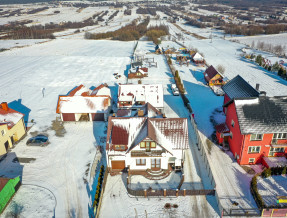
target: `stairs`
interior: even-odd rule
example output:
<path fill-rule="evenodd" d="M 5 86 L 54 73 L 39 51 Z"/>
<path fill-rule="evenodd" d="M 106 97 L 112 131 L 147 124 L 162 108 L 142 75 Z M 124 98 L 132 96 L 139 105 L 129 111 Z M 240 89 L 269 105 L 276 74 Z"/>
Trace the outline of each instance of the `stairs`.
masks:
<path fill-rule="evenodd" d="M 143 176 L 147 178 L 147 179 L 154 180 L 160 180 L 165 178 L 169 176 L 170 172 L 169 170 L 165 170 L 161 169 L 156 171 L 150 170 L 152 169 L 148 169 Z"/>

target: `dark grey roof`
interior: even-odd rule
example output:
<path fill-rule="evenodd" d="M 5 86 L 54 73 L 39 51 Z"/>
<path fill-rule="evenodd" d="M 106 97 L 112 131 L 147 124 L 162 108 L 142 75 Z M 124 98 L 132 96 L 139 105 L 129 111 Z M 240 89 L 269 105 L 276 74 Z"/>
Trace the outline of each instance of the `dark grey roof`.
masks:
<path fill-rule="evenodd" d="M 262 96 L 257 98 L 236 99 L 234 100 L 240 128 L 242 134 L 269 133 L 274 133 L 287 132 L 287 96 L 271 97 Z"/>
<path fill-rule="evenodd" d="M 228 95 L 230 99 L 236 98 L 253 97 L 257 97 L 259 96 L 259 92 L 255 89 L 239 75 L 238 75 L 235 77 L 223 86 L 222 88 L 227 95 Z"/>

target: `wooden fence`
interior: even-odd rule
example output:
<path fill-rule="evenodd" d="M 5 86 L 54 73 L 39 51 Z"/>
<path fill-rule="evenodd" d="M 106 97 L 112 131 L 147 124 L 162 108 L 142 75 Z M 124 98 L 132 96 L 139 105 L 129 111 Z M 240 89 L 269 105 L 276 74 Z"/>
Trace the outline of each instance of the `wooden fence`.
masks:
<path fill-rule="evenodd" d="M 129 187 L 129 185 L 128 184 L 127 190 L 129 194 L 134 196 L 141 197 L 173 197 L 184 196 L 203 195 L 215 195 L 215 190 L 213 189 L 209 189 L 190 190 L 182 189 L 184 190 L 172 189 L 163 189 L 155 190 L 151 189 L 139 190 L 134 190 Z"/>
<path fill-rule="evenodd" d="M 107 168 L 105 168 L 105 172 L 103 180 L 102 187 L 101 191 L 100 198 L 98 206 L 94 208 L 94 213 L 96 218 L 100 217 L 99 216 L 99 209 L 101 208 L 102 200 L 106 184 L 107 180 L 108 172 Z"/>

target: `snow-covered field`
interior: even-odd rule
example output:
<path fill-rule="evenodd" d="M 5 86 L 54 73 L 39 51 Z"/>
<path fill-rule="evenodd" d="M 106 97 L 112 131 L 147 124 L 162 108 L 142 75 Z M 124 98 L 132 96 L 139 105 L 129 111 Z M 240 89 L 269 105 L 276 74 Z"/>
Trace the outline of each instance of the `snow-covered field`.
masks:
<path fill-rule="evenodd" d="M 272 46 L 276 46 L 281 45 L 283 48 L 285 45 L 285 53 L 287 53 L 287 46 L 286 48 L 287 42 L 287 33 L 283 33 L 279 34 L 265 35 L 251 36 L 237 37 L 227 38 L 230 40 L 234 40 L 238 41 L 243 44 L 250 46 L 254 43 L 255 47 L 258 43 L 259 42 L 263 42 L 266 44 L 271 44 Z"/>
<path fill-rule="evenodd" d="M 285 175 L 275 175 L 267 178 L 257 177 L 257 183 L 258 191 L 262 198 L 264 202 L 267 206 L 276 206 L 277 204 L 277 197 L 280 196 L 287 196 L 287 176 Z M 286 204 L 279 204 L 282 206 L 286 206 Z"/>
<path fill-rule="evenodd" d="M 13 177 L 21 175 L 23 184 L 39 185 L 49 190 L 54 194 L 58 204 L 54 209 L 55 202 L 51 200 L 43 202 L 44 217 L 52 217 L 55 212 L 55 217 L 63 217 L 67 215 L 79 217 L 89 217 L 90 193 L 93 191 L 91 185 L 93 181 L 89 181 L 88 175 L 97 151 L 97 146 L 101 144 L 101 138 L 105 136 L 106 123 L 66 123 L 64 126 L 66 130 L 64 137 L 56 137 L 55 132 L 51 129 L 51 123 L 56 117 L 56 108 L 58 95 L 67 93 L 76 86 L 83 84 L 88 87 L 97 86 L 105 82 L 109 84 L 113 94 L 117 93 L 117 82 L 125 82 L 124 72 L 130 61 L 130 56 L 133 50 L 134 42 L 123 42 L 76 40 L 54 40 L 49 42 L 3 52 L 0 55 L 0 68 L 1 82 L 0 95 L 1 101 L 6 101 L 18 109 L 25 108 L 24 112 L 29 122 L 32 118 L 35 123 L 30 132 L 44 132 L 49 135 L 50 144 L 46 147 L 26 147 L 27 138 L 31 137 L 30 133 L 16 146 L 0 164 L 0 171 L 2 176 Z M 15 198 L 15 202 L 25 207 L 23 214 L 29 214 L 24 217 L 37 217 L 37 211 L 33 206 L 26 207 L 22 197 Z M 36 158 L 32 163 L 13 163 L 14 157 L 27 158 Z M 40 192 L 35 189 L 29 196 L 36 199 L 39 194 L 39 201 L 44 198 L 45 192 Z M 116 72 L 124 74 L 121 79 L 115 79 L 112 74 Z M 45 96 L 42 95 L 42 88 L 45 88 Z M 45 206 L 45 202 L 50 204 Z"/>

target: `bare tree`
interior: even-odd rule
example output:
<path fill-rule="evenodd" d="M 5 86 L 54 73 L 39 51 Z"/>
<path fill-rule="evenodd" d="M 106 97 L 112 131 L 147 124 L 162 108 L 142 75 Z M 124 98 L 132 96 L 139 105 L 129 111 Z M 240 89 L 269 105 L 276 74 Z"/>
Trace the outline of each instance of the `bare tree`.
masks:
<path fill-rule="evenodd" d="M 225 67 L 222 65 L 218 65 L 217 68 L 218 72 L 221 72 L 219 73 L 224 74 L 225 70 Z"/>

